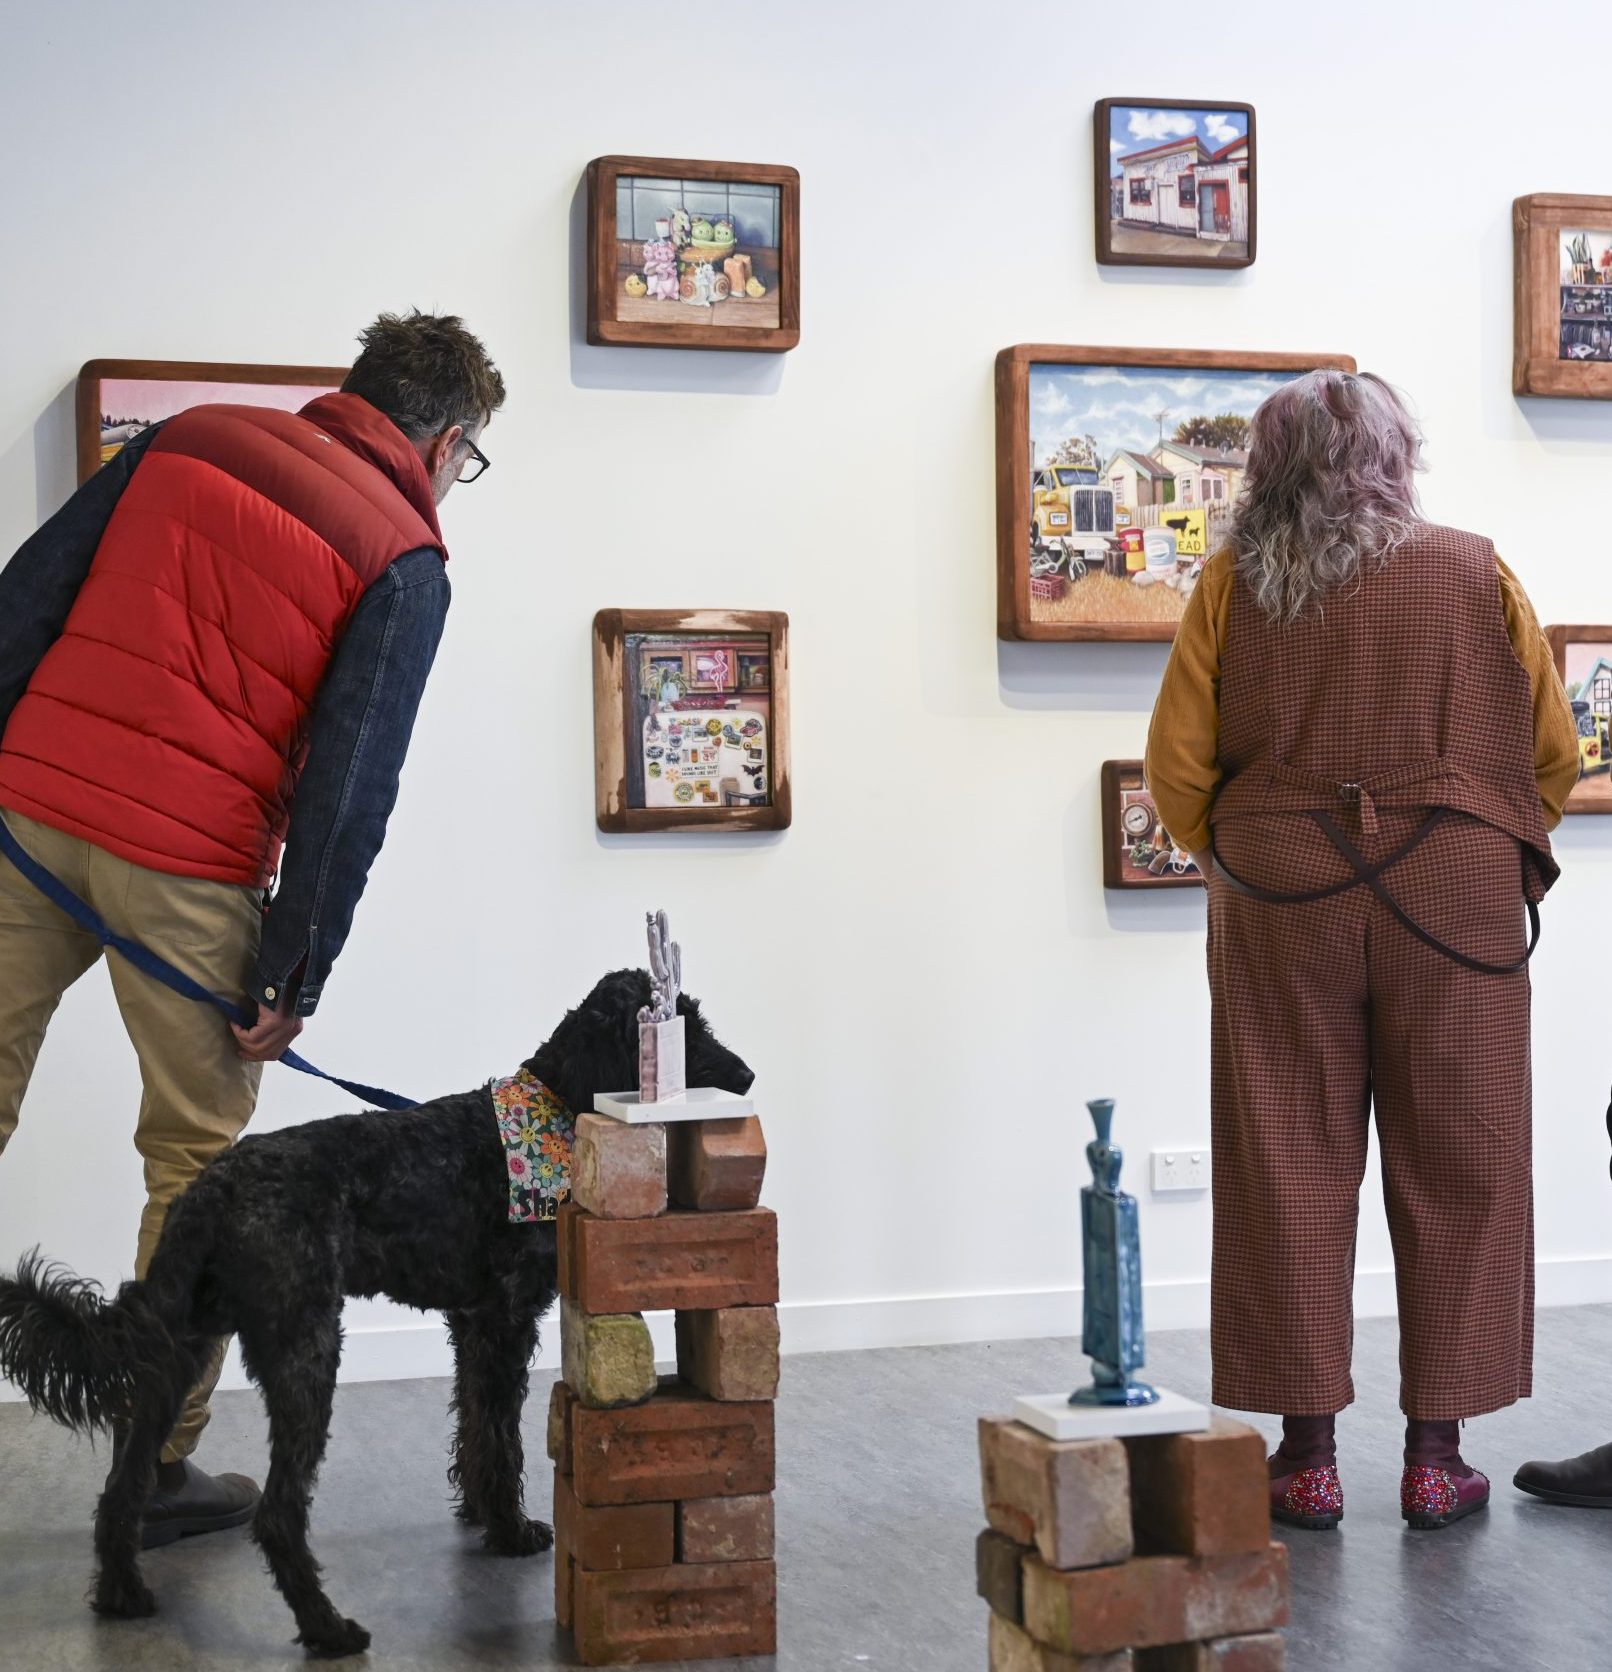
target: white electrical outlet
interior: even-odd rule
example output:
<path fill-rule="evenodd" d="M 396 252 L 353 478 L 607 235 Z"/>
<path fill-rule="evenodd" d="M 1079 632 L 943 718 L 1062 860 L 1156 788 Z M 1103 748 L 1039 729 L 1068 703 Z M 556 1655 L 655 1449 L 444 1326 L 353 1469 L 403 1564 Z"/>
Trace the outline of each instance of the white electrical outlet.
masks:
<path fill-rule="evenodd" d="M 1208 1190 L 1210 1183 L 1210 1156 L 1207 1148 L 1184 1148 L 1157 1149 L 1152 1152 L 1152 1188 L 1155 1194 L 1198 1192 Z"/>

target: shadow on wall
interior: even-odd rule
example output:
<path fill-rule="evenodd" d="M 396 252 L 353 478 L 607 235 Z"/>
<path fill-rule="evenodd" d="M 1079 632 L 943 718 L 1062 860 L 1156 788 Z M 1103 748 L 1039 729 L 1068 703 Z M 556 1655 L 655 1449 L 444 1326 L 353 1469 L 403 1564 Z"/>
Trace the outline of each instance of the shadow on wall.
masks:
<path fill-rule="evenodd" d="M 1580 442 L 1589 445 L 1603 446 L 1612 440 L 1612 404 L 1606 401 L 1558 399 L 1524 396 L 1514 398 L 1515 404 L 1533 434 L 1543 442 Z"/>
<path fill-rule="evenodd" d="M 999 686 L 1004 706 L 1012 709 L 1151 714 L 1171 647 L 1166 643 L 1050 643 L 998 640 L 997 647 Z"/>
<path fill-rule="evenodd" d="M 576 189 L 571 206 L 569 248 L 570 354 L 572 383 L 577 388 L 679 393 L 708 393 L 769 396 L 779 393 L 786 355 L 773 353 L 595 346 L 587 343 L 587 181 L 585 173 Z"/>
<path fill-rule="evenodd" d="M 76 429 L 76 382 L 70 382 L 45 409 L 36 422 L 33 432 L 36 485 L 36 521 L 41 524 L 56 512 L 72 494 L 77 484 Z"/>

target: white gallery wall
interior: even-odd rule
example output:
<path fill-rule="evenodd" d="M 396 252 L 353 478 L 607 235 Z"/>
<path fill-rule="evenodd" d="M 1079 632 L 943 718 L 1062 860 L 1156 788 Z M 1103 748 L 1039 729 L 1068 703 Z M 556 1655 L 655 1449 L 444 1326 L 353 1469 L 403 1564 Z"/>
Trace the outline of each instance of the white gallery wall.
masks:
<path fill-rule="evenodd" d="M 1104 895 L 1098 820 L 1099 763 L 1140 753 L 1165 647 L 999 644 L 994 633 L 993 355 L 1013 342 L 1343 351 L 1410 390 L 1428 431 L 1428 512 L 1491 534 L 1549 621 L 1612 621 L 1611 536 L 1599 511 L 1612 471 L 1612 406 L 1512 399 L 1510 200 L 1527 191 L 1612 191 L 1599 101 L 1563 96 L 1558 64 L 1503 29 L 1452 29 L 1448 7 L 1245 0 L 1232 27 L 1203 29 L 1044 0 L 978 7 L 819 0 L 793 7 L 292 1 L 264 8 L 181 0 L 3 7 L 0 101 L 11 140 L 0 192 L 0 550 L 8 554 L 72 488 L 74 373 L 91 356 L 340 363 L 376 311 L 413 305 L 462 312 L 503 366 L 511 395 L 485 442 L 495 468 L 444 508 L 455 600 L 384 853 L 305 1047 L 321 1065 L 427 1097 L 509 1072 L 604 969 L 642 960 L 642 912 L 665 905 L 684 945 L 688 985 L 756 1071 L 772 1156 L 765 1199 L 780 1212 L 787 1344 L 795 1349 L 1074 1331 L 1085 1098 L 1112 1094 L 1141 1209 L 1152 1327 L 1206 1321 L 1209 1203 L 1149 1195 L 1147 1151 L 1208 1141 L 1203 898 Z M 603 605 L 773 607 L 791 614 L 796 827 L 777 836 L 604 838 L 594 829 L 589 619 Z M 787 356 L 592 349 L 580 340 L 580 181 L 589 158 L 609 152 L 790 163 L 802 173 L 803 342 Z M 1535 974 L 1536 1158 L 1542 1299 L 1612 1300 L 1604 954 L 1612 909 L 1612 820 L 1569 820 Z M 0 1177 L 0 1265 L 31 1244 L 109 1282 L 128 1274 L 142 1185 L 131 1133 L 140 1087 L 103 972 L 91 973 L 61 1007 Z M 1245 273 L 1099 270 L 1093 262 L 1091 105 L 1107 95 L 1251 100 L 1258 113 L 1259 261 Z M 436 1324 L 377 1303 L 349 1307 L 348 1375 L 427 1374 L 444 1363 Z M 256 1130 L 341 1111 L 343 1096 L 270 1069 Z M 1393 1309 L 1383 1212 L 1368 1201 L 1360 1244 L 1362 1308 Z M 1546 0 L 1530 16 L 1530 40 L 1580 39 L 1584 7 Z"/>

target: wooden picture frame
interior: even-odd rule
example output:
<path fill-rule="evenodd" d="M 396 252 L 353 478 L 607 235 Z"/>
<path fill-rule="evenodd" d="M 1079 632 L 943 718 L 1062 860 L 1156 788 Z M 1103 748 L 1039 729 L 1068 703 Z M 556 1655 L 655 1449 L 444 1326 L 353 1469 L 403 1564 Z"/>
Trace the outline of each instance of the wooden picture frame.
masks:
<path fill-rule="evenodd" d="M 601 830 L 613 833 L 683 830 L 782 830 L 792 823 L 789 735 L 788 617 L 770 611 L 603 609 L 593 620 L 596 821 Z M 661 648 L 641 641 L 662 638 L 689 640 L 685 667 L 691 675 L 697 647 L 727 640 L 735 664 L 731 680 L 721 688 L 694 686 L 670 709 L 640 688 L 638 670 Z M 744 690 L 738 682 L 737 656 L 768 656 L 768 685 Z M 704 761 L 693 767 L 671 764 L 681 751 L 685 728 L 690 742 L 715 725 L 709 746 L 699 737 Z M 763 781 L 766 799 L 754 792 Z"/>
<path fill-rule="evenodd" d="M 349 367 L 197 362 L 125 359 L 94 359 L 84 363 L 77 378 L 75 408 L 78 480 L 81 485 L 138 430 L 194 405 L 212 402 L 273 405 L 294 410 L 316 396 L 337 390 L 348 374 Z M 139 413 L 124 413 L 121 408 L 137 397 L 128 385 L 150 385 Z M 103 420 L 127 418 L 109 431 Z M 115 431 L 130 431 L 112 442 Z"/>
<path fill-rule="evenodd" d="M 998 637 L 1036 641 L 1170 641 L 1196 575 L 1220 536 L 1246 468 L 1246 455 L 1225 447 L 1202 447 L 1162 434 L 1165 418 L 1182 418 L 1181 428 L 1214 423 L 1239 400 L 1249 409 L 1287 378 L 1320 368 L 1355 371 L 1355 361 L 1347 355 L 1097 347 L 1023 344 L 1002 350 L 996 358 L 996 414 Z M 1058 451 L 1078 444 L 1091 452 L 1092 468 L 1037 463 L 1033 441 L 1046 448 L 1048 436 L 1032 437 L 1031 403 L 1038 381 L 1055 385 L 1067 369 L 1092 368 L 1105 383 L 1104 405 L 1111 404 L 1112 385 L 1127 378 L 1166 400 L 1174 373 L 1216 373 L 1198 416 L 1188 404 L 1161 416 L 1158 446 L 1127 445 L 1124 430 L 1098 436 L 1079 428 L 1080 416 Z M 1062 530 L 1041 524 L 1041 510 L 1067 524 Z M 1035 481 L 1054 469 L 1061 474 L 1045 486 Z M 1079 528 L 1084 513 L 1095 526 Z"/>
<path fill-rule="evenodd" d="M 1251 266 L 1256 257 L 1258 164 L 1255 110 L 1251 104 L 1232 101 L 1109 98 L 1098 101 L 1094 111 L 1094 199 L 1096 259 L 1102 265 L 1234 270 Z M 1128 129 L 1124 139 L 1115 134 L 1116 118 Z"/>
<path fill-rule="evenodd" d="M 1612 625 L 1551 625 L 1546 630 L 1557 669 L 1572 702 L 1579 735 L 1580 776 L 1564 805 L 1565 814 L 1612 814 Z"/>
<path fill-rule="evenodd" d="M 1612 399 L 1612 258 L 1612 197 L 1557 194 L 1535 194 L 1514 199 L 1514 348 L 1512 385 L 1514 394 L 1557 398 Z M 1580 263 L 1570 246 L 1580 238 L 1589 246 L 1590 261 Z"/>
<path fill-rule="evenodd" d="M 1147 890 L 1204 886 L 1206 882 L 1189 855 L 1168 839 L 1154 807 L 1140 760 L 1112 760 L 1102 763 L 1100 780 L 1104 888 L 1120 890 Z M 1136 857 L 1143 849 L 1150 855 L 1145 861 Z M 1145 809 L 1149 817 L 1136 819 Z"/>
<path fill-rule="evenodd" d="M 778 352 L 795 348 L 800 338 L 799 174 L 785 166 L 623 156 L 594 158 L 587 170 L 588 233 L 587 338 L 590 344 Z M 735 237 L 724 244 L 687 241 L 668 254 L 660 273 L 674 283 L 679 295 L 630 294 L 628 287 L 647 284 L 646 247 L 676 237 L 675 216 L 686 200 L 696 205 L 688 214 L 730 220 Z M 624 195 L 643 225 L 618 226 Z M 747 273 L 762 293 L 737 297 L 733 287 Z M 707 300 L 697 302 L 700 283 L 715 288 Z M 704 248 L 712 259 L 702 264 L 694 253 Z"/>

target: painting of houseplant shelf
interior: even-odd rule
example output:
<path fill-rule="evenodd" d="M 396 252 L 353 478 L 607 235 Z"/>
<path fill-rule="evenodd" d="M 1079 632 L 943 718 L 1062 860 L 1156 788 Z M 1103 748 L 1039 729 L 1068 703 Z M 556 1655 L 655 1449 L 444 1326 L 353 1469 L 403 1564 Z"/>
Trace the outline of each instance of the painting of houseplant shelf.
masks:
<path fill-rule="evenodd" d="M 1612 197 L 1538 195 L 1515 200 L 1514 209 L 1515 311 L 1513 389 L 1518 394 L 1581 398 L 1612 398 Z"/>
<path fill-rule="evenodd" d="M 997 362 L 998 629 L 1004 639 L 1169 640 L 1207 560 L 1224 542 L 1248 464 L 1249 422 L 1257 406 L 1286 380 L 1320 366 L 1355 369 L 1348 356 L 1020 346 L 1001 351 Z"/>
<path fill-rule="evenodd" d="M 1096 209 L 1097 259 L 1101 264 L 1222 268 L 1244 268 L 1255 260 L 1257 219 L 1254 111 L 1248 104 L 1111 99 L 1098 102 L 1095 115 Z"/>
<path fill-rule="evenodd" d="M 589 170 L 590 260 L 589 340 L 601 344 L 779 350 L 798 342 L 798 177 L 794 170 L 753 165 L 617 157 L 597 159 Z"/>

